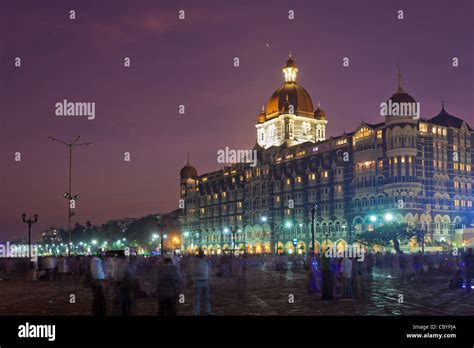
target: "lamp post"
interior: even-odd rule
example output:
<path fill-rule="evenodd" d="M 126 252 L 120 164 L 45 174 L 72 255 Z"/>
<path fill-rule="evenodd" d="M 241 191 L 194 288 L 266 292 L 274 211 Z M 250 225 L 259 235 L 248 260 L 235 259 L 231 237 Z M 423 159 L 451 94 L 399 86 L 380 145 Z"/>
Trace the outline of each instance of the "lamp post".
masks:
<path fill-rule="evenodd" d="M 161 240 L 160 253 L 162 255 L 164 255 L 165 248 L 164 243 L 164 239 L 166 238 L 164 234 L 164 229 L 167 225 L 163 220 L 161 215 L 158 215 L 157 217 L 158 221 L 157 225 L 158 225 L 160 232 L 160 242 Z"/>
<path fill-rule="evenodd" d="M 68 256 L 70 256 L 70 251 L 72 243 L 71 219 L 73 215 L 71 204 L 71 200 L 74 201 L 80 197 L 77 195 L 72 196 L 72 151 L 73 147 L 79 146 L 83 146 L 92 144 L 91 142 L 85 143 L 77 143 L 81 136 L 77 136 L 75 140 L 71 143 L 67 143 L 63 141 L 53 137 L 49 136 L 48 138 L 53 141 L 61 143 L 69 147 L 69 177 L 68 192 L 65 193 L 64 196 L 68 201 L 68 223 L 69 239 L 68 252 Z"/>
<path fill-rule="evenodd" d="M 36 213 L 33 218 L 34 219 L 30 218 L 26 219 L 26 215 L 24 212 L 22 215 L 22 220 L 23 222 L 28 224 L 28 257 L 31 258 L 31 225 L 37 222 L 38 220 L 38 216 Z"/>
<path fill-rule="evenodd" d="M 311 213 L 312 225 L 311 231 L 312 245 L 311 250 L 314 254 L 315 250 L 315 217 L 317 206 L 317 204 L 313 204 L 315 205 L 310 208 Z"/>

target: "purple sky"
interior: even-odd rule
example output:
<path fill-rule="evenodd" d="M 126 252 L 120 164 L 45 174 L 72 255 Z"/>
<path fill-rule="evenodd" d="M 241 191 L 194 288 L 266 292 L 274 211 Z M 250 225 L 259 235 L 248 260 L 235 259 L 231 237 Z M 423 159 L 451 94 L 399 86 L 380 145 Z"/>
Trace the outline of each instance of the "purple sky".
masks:
<path fill-rule="evenodd" d="M 0 241 L 25 234 L 27 229 L 20 219 L 21 212 L 40 215 L 36 230 L 67 224 L 67 207 L 62 195 L 67 189 L 67 148 L 47 140 L 49 134 L 70 142 L 78 135 L 94 145 L 76 149 L 73 161 L 73 192 L 82 195 L 73 221 L 101 223 L 113 218 L 134 217 L 177 208 L 179 195 L 178 174 L 190 150 L 191 160 L 200 173 L 217 169 L 216 151 L 227 146 L 236 149 L 251 148 L 255 142 L 255 125 L 260 108 L 283 82 L 282 67 L 290 50 L 300 70 L 297 81 L 312 95 L 314 106 L 319 99 L 328 117 L 329 136 L 354 130 L 362 120 L 380 122 L 379 104 L 389 98 L 396 89 L 398 63 L 402 70 L 404 88 L 420 102 L 422 118 L 437 115 L 443 98 L 447 111 L 474 124 L 473 89 L 473 4 L 472 0 L 444 1 L 367 1 L 243 1 L 142 1 L 34 1 L 0 0 L 0 153 L 2 166 L 0 172 Z M 54 103 L 64 100 L 96 102 L 96 120 L 55 116 Z M 453 56 L 459 57 L 460 65 L 456 70 L 450 65 Z M 405 10 L 405 20 L 399 21 L 396 17 L 398 8 Z M 14 57 L 22 57 L 22 68 L 13 67 Z M 123 68 L 123 57 L 131 57 L 131 68 Z M 342 68 L 342 57 L 350 57 L 350 68 Z M 68 20 L 69 9 L 76 9 L 76 21 Z M 186 115 L 178 115 L 178 104 L 185 104 Z M 123 152 L 131 152 L 131 162 L 123 162 Z M 186 20 L 178 20 L 179 9 L 186 10 Z M 233 57 L 240 57 L 240 68 L 233 68 Z M 14 162 L 14 152 L 21 152 L 22 162 Z M 289 9 L 295 10 L 295 21 L 288 20 Z"/>

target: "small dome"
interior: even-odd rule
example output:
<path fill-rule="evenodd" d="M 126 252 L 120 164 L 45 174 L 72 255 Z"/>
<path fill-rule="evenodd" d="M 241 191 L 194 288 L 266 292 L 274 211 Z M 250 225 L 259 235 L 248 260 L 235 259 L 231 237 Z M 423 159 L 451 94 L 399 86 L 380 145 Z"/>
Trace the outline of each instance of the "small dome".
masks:
<path fill-rule="evenodd" d="M 396 93 L 395 92 L 387 102 L 387 104 L 390 100 L 392 104 L 395 103 L 399 104 L 404 103 L 416 103 L 416 101 L 412 96 L 405 92 L 403 88 L 402 87 L 402 82 L 401 84 L 402 76 L 400 71 L 399 69 L 398 76 L 398 87 Z"/>
<path fill-rule="evenodd" d="M 198 173 L 196 169 L 189 163 L 189 158 L 188 161 L 186 165 L 181 169 L 180 174 L 181 179 L 192 178 L 196 178 L 198 175 Z"/>
<path fill-rule="evenodd" d="M 324 110 L 320 108 L 320 104 L 318 101 L 318 105 L 317 108 L 314 113 L 314 115 L 315 119 L 322 120 L 326 120 L 326 115 Z"/>
<path fill-rule="evenodd" d="M 394 94 L 392 96 L 389 100 L 391 100 L 392 103 L 416 103 L 415 99 L 410 95 L 402 90 L 401 92 L 399 91 L 398 91 Z"/>

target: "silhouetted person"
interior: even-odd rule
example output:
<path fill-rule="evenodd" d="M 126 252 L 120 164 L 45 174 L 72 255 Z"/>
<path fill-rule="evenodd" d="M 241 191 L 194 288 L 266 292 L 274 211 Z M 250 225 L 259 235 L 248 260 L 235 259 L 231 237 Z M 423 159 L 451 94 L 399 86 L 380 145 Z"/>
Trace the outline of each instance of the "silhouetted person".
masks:
<path fill-rule="evenodd" d="M 104 278 L 104 273 L 102 265 L 102 261 L 99 254 L 91 259 L 90 269 L 92 281 L 93 300 L 92 305 L 92 313 L 97 316 L 106 315 L 106 302 L 104 294 L 103 286 Z"/>
<path fill-rule="evenodd" d="M 471 280 L 474 274 L 474 256 L 472 252 L 472 248 L 469 248 L 467 253 L 464 257 L 465 271 L 466 284 L 466 288 L 467 292 L 471 292 Z"/>
<path fill-rule="evenodd" d="M 158 292 L 159 300 L 159 316 L 176 316 L 176 306 L 179 294 L 179 290 L 181 283 L 181 276 L 179 271 L 176 265 L 174 265 L 172 259 L 169 257 L 165 257 L 164 262 L 160 267 L 159 274 Z"/>
<path fill-rule="evenodd" d="M 200 252 L 197 257 L 194 261 L 193 268 L 193 276 L 195 284 L 195 294 L 194 315 L 199 315 L 201 308 L 201 298 L 204 302 L 205 312 L 206 315 L 211 315 L 210 296 L 210 270 L 208 262 L 203 258 L 203 254 L 204 253 Z"/>

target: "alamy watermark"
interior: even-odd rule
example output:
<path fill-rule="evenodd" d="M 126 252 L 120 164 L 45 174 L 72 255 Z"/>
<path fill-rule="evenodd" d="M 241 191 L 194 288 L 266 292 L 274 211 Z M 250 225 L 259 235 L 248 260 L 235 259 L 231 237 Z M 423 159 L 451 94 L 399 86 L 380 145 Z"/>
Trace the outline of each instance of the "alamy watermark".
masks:
<path fill-rule="evenodd" d="M 343 248 L 339 248 L 335 245 L 331 246 L 326 246 L 325 251 L 325 256 L 328 258 L 356 258 L 358 262 L 363 262 L 365 259 L 365 255 L 366 251 L 364 247 L 357 244 L 348 245 Z"/>
<path fill-rule="evenodd" d="M 0 244 L 0 258 L 17 258 L 38 257 L 38 249 L 37 245 L 32 244 L 30 253 L 28 252 L 29 246 L 28 244 L 12 244 L 8 241 L 4 244 Z"/>
<path fill-rule="evenodd" d="M 412 117 L 415 119 L 419 119 L 420 115 L 420 103 L 416 102 L 392 102 L 392 100 L 387 101 L 389 102 L 384 102 L 380 104 L 381 111 L 380 112 L 382 116 L 395 116 Z"/>
<path fill-rule="evenodd" d="M 88 120 L 92 120 L 95 119 L 95 102 L 70 102 L 65 99 L 61 102 L 57 102 L 55 105 L 55 112 L 56 116 L 82 116 L 87 117 Z"/>
<path fill-rule="evenodd" d="M 251 168 L 257 166 L 257 150 L 237 150 L 229 149 L 229 147 L 225 147 L 225 149 L 221 149 L 217 151 L 217 162 L 221 164 L 240 163 L 250 163 Z"/>

